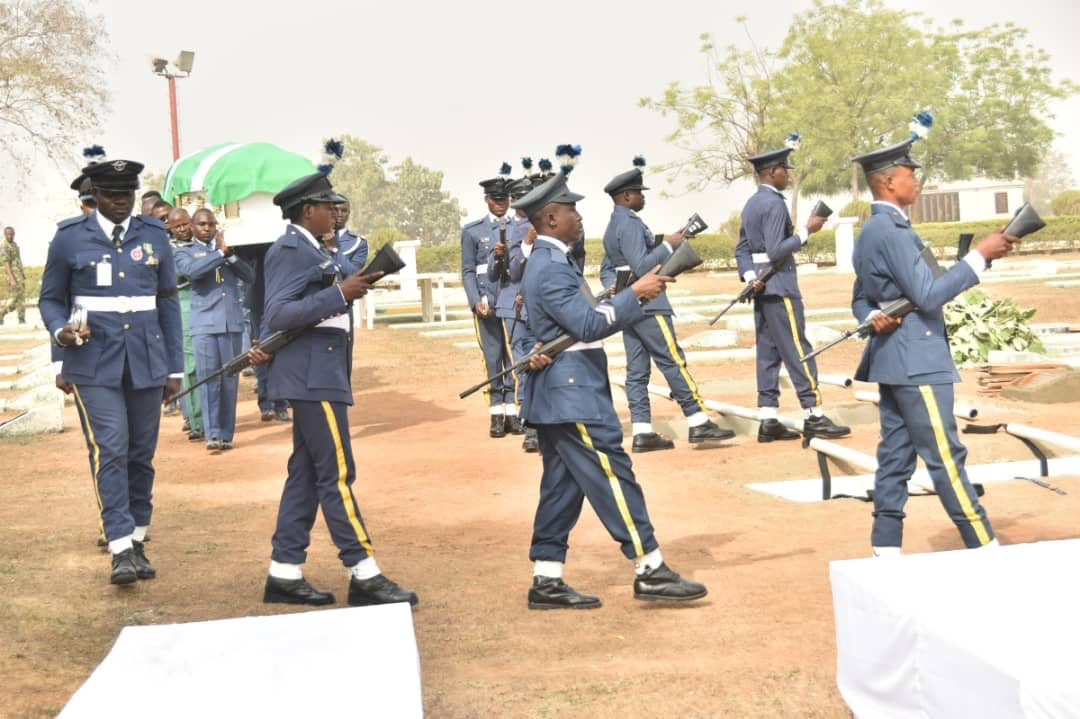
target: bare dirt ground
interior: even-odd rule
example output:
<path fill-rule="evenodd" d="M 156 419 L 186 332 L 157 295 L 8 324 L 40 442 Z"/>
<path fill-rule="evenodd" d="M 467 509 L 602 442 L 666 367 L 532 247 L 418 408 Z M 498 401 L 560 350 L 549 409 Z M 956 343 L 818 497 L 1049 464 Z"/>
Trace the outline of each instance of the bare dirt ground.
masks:
<path fill-rule="evenodd" d="M 413 615 L 422 663 L 425 712 L 433 717 L 849 717 L 835 684 L 835 645 L 828 562 L 868 554 L 870 506 L 850 499 L 802 506 L 752 491 L 746 482 L 816 477 L 816 459 L 796 442 L 759 445 L 746 435 L 719 449 L 691 450 L 685 441 L 686 428 L 673 403 L 653 399 L 656 425 L 677 439 L 677 450 L 633 457 L 665 555 L 675 569 L 709 585 L 708 599 L 681 607 L 651 606 L 632 600 L 632 569 L 587 506 L 573 535 L 566 579 L 578 589 L 603 596 L 604 608 L 588 612 L 530 612 L 524 604 L 531 573 L 527 553 L 540 473 L 539 456 L 522 454 L 518 438 L 488 439 L 486 410 L 478 396 L 460 401 L 456 392 L 478 381 L 479 351 L 453 348 L 463 338 L 428 340 L 408 331 L 382 327 L 358 334 L 351 432 L 359 473 L 355 487 L 383 570 L 422 597 Z M 0 717 L 52 716 L 103 658 L 124 625 L 182 622 L 293 611 L 260 603 L 274 518 L 292 440 L 289 426 L 259 421 L 250 379 L 242 380 L 236 450 L 213 455 L 181 434 L 179 418 L 163 418 L 157 461 L 156 508 L 148 551 L 160 575 L 125 591 L 108 585 L 108 559 L 95 547 L 96 521 L 85 448 L 74 411 L 68 407 L 65 433 L 0 442 Z M 1004 544 L 1078 536 L 1079 480 L 1071 477 L 1051 480 L 1070 491 L 1062 497 L 1023 481 L 989 485 L 983 501 Z M 905 551 L 920 552 L 961 548 L 959 537 L 934 497 L 916 497 L 909 504 Z M 754 406 L 753 363 L 749 360 L 690 364 L 707 398 Z M 1080 436 L 1079 404 L 1036 405 L 979 400 L 984 421 L 1014 420 Z M 989 292 L 1040 309 L 1035 321 L 1078 319 L 1074 292 L 1034 282 L 988 286 Z M 320 518 L 305 575 L 344 600 L 346 578 Z M 809 308 L 847 305 L 851 277 L 807 274 L 801 281 Z M 965 435 L 972 463 L 1029 457 L 1015 438 Z M 854 341 L 823 356 L 822 372 L 851 372 L 862 348 Z M 678 284 L 697 292 L 732 292 L 736 280 L 700 274 Z M 873 454 L 877 424 L 860 425 L 843 444 Z M 851 403 L 851 390 L 825 387 L 826 403 Z M 357 637 L 357 670 L 378 657 Z M 974 376 L 967 371 L 957 396 L 974 399 Z M 701 322 L 678 325 L 683 338 L 706 327 Z M 784 391 L 782 411 L 797 412 L 792 392 Z M 616 391 L 615 402 L 628 422 L 624 398 Z"/>

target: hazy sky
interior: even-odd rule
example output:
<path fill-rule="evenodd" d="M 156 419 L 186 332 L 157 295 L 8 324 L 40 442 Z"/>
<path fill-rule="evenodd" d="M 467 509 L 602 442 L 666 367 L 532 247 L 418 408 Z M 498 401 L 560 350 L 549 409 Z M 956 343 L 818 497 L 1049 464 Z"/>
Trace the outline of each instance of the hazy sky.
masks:
<path fill-rule="evenodd" d="M 174 57 L 180 48 L 196 51 L 193 76 L 177 81 L 182 154 L 222 141 L 267 141 L 318 160 L 320 138 L 348 132 L 382 147 L 394 162 L 408 156 L 445 174 L 444 186 L 461 201 L 471 220 L 485 210 L 477 181 L 493 175 L 504 160 L 516 166 L 521 155 L 550 156 L 557 143 L 581 143 L 584 151 L 570 185 L 587 199 L 579 205 L 589 236 L 601 235 L 612 205 L 600 188 L 640 152 L 654 165 L 672 159 L 676 150 L 663 141 L 671 122 L 636 106 L 639 97 L 659 94 L 672 79 L 692 85 L 704 77 L 697 35 L 707 30 L 722 44 L 745 41 L 734 17 L 743 14 L 757 43 L 776 48 L 793 14 L 811 6 L 810 0 L 784 0 L 742 5 L 694 0 L 530 3 L 465 1 L 455 3 L 329 2 L 290 4 L 188 0 L 166 14 L 162 6 L 119 0 L 97 0 L 86 5 L 105 20 L 115 58 L 109 77 L 111 107 L 104 130 L 70 149 L 71 163 L 59 170 L 43 160 L 30 178 L 4 177 L 0 222 L 16 225 L 26 264 L 41 264 L 56 221 L 74 214 L 77 205 L 67 185 L 79 170 L 83 145 L 102 143 L 111 157 L 143 161 L 154 172 L 164 172 L 171 160 L 167 83 L 151 73 L 151 56 Z M 895 6 L 924 13 L 942 23 L 959 16 L 972 28 L 1009 20 L 1029 28 L 1031 41 L 1049 51 L 1056 75 L 1080 81 L 1080 50 L 1074 34 L 1080 23 L 1080 5 L 1059 0 L 1031 0 L 1021 5 L 980 0 L 908 0 Z M 643 215 L 657 233 L 674 230 L 695 210 L 715 227 L 740 207 L 753 188 L 744 184 L 666 199 L 654 192 Z M 1063 136 L 1056 145 L 1076 163 L 1080 161 L 1080 97 L 1057 105 L 1053 125 Z M 661 177 L 648 180 L 654 189 L 666 187 Z M 354 213 L 363 213 L 362 198 L 354 202 Z"/>

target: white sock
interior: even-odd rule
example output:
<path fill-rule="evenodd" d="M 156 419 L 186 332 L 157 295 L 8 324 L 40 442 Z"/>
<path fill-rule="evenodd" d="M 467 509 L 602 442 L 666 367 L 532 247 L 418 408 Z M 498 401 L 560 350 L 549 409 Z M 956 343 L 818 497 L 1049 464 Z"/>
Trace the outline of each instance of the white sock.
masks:
<path fill-rule="evenodd" d="M 689 427 L 695 427 L 703 425 L 709 421 L 709 417 L 705 411 L 698 411 L 686 418 Z"/>
<path fill-rule="evenodd" d="M 657 568 L 663 562 L 663 558 L 660 549 L 658 548 L 650 552 L 635 560 L 635 571 L 637 575 L 641 575 L 650 570 Z"/>
<path fill-rule="evenodd" d="M 504 405 L 494 405 L 489 408 L 489 413 L 492 415 L 504 415 Z"/>
<path fill-rule="evenodd" d="M 347 568 L 350 576 L 360 580 L 369 579 L 376 576 L 381 573 L 373 556 L 368 557 L 353 565 Z"/>
<path fill-rule="evenodd" d="M 996 537 L 989 542 L 975 549 L 985 549 L 995 547 L 999 547 L 1001 546 Z"/>
<path fill-rule="evenodd" d="M 272 577 L 285 580 L 298 580 L 303 578 L 302 569 L 302 565 L 277 562 L 272 560 L 270 564 L 269 575 Z"/>
<path fill-rule="evenodd" d="M 535 560 L 533 575 L 550 578 L 562 578 L 563 574 L 564 562 L 545 560 Z"/>
<path fill-rule="evenodd" d="M 632 435 L 652 433 L 653 429 L 651 422 L 632 422 Z"/>
<path fill-rule="evenodd" d="M 108 541 L 110 554 L 115 555 L 127 550 L 133 548 L 133 542 L 131 534 L 118 539 Z"/>
<path fill-rule="evenodd" d="M 518 409 L 516 405 L 512 404 L 504 404 L 505 411 L 505 415 L 513 417 L 514 416 L 518 416 Z"/>
<path fill-rule="evenodd" d="M 148 532 L 148 525 L 146 526 L 136 526 L 133 533 L 132 538 L 134 541 L 143 542 Z"/>
<path fill-rule="evenodd" d="M 874 558 L 875 557 L 896 557 L 901 555 L 901 547 L 872 547 L 872 548 Z"/>
<path fill-rule="evenodd" d="M 758 407 L 759 417 L 760 420 L 777 419 L 777 408 L 771 407 Z"/>
<path fill-rule="evenodd" d="M 804 410 L 804 418 L 819 417 L 824 416 L 823 412 L 820 407 L 814 406 L 816 407 L 806 408 Z"/>

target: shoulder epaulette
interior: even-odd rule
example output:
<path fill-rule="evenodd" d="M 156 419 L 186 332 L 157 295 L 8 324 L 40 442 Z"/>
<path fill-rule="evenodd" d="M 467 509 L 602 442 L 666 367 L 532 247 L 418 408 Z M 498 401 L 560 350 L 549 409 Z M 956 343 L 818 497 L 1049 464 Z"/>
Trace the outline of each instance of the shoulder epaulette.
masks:
<path fill-rule="evenodd" d="M 478 225 L 483 222 L 485 218 L 482 217 L 477 219 L 466 224 L 463 229 L 466 229 Z"/>
<path fill-rule="evenodd" d="M 89 216 L 85 215 L 79 215 L 61 221 L 57 223 L 57 228 L 61 229 L 72 226 L 81 222 L 85 220 Z"/>

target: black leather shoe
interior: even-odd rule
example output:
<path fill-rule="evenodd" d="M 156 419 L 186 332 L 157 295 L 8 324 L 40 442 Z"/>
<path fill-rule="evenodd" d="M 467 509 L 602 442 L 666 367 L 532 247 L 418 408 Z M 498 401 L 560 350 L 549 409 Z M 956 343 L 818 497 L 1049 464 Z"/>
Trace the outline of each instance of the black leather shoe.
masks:
<path fill-rule="evenodd" d="M 146 556 L 143 542 L 137 541 L 133 541 L 134 559 L 137 578 L 141 580 L 156 578 L 156 569 L 150 562 Z"/>
<path fill-rule="evenodd" d="M 719 427 L 712 420 L 708 420 L 705 424 L 689 428 L 689 433 L 688 442 L 694 444 L 709 441 L 729 440 L 735 437 L 735 432 L 731 430 Z"/>
<path fill-rule="evenodd" d="M 220 443 L 220 448 L 225 451 L 233 449 L 234 446 L 232 441 L 228 441 L 222 440 Z"/>
<path fill-rule="evenodd" d="M 523 449 L 527 452 L 532 453 L 538 452 L 539 448 L 537 431 L 535 428 L 527 427 L 525 429 L 525 436 L 522 445 Z"/>
<path fill-rule="evenodd" d="M 366 606 L 405 602 L 415 606 L 418 602 L 418 597 L 416 593 L 400 586 L 381 573 L 371 578 L 362 580 L 352 577 L 350 579 L 348 598 L 348 605 L 353 606 Z"/>
<path fill-rule="evenodd" d="M 528 593 L 528 608 L 535 610 L 562 609 L 594 609 L 602 606 L 601 600 L 596 596 L 579 593 L 567 584 L 560 578 L 534 576 L 533 584 Z"/>
<path fill-rule="evenodd" d="M 654 432 L 648 432 L 634 435 L 632 443 L 632 452 L 637 453 L 673 449 L 675 445 L 674 441 L 666 438 Z"/>
<path fill-rule="evenodd" d="M 800 433 L 790 429 L 777 419 L 766 419 L 761 421 L 758 433 L 758 442 L 763 443 L 771 442 L 775 440 L 795 440 L 801 437 Z"/>
<path fill-rule="evenodd" d="M 521 435 L 525 433 L 525 429 L 524 424 L 520 416 L 509 416 L 507 419 L 507 432 L 512 435 Z"/>
<path fill-rule="evenodd" d="M 117 585 L 125 585 L 134 583 L 137 579 L 137 571 L 133 549 L 127 549 L 119 553 L 112 555 L 112 566 L 110 582 Z"/>
<path fill-rule="evenodd" d="M 812 416 L 804 420 L 804 432 L 813 436 L 828 438 L 839 438 L 849 435 L 851 431 L 849 427 L 845 426 L 837 425 L 824 415 L 819 416 Z"/>
<path fill-rule="evenodd" d="M 331 592 L 318 590 L 304 579 L 289 580 L 268 576 L 264 591 L 263 603 L 276 603 L 299 604 L 319 606 L 333 604 L 336 600 Z"/>
<path fill-rule="evenodd" d="M 204 435 L 202 431 L 193 430 L 188 433 L 188 441 L 200 441 L 204 439 Z"/>
<path fill-rule="evenodd" d="M 275 413 L 271 410 L 262 410 L 261 413 L 261 418 L 260 416 L 262 422 L 269 422 L 275 419 Z"/>
<path fill-rule="evenodd" d="M 275 416 L 278 421 L 289 423 L 293 420 L 286 409 L 280 409 L 275 411 Z"/>
<path fill-rule="evenodd" d="M 506 420 L 505 415 L 491 415 L 490 420 L 489 436 L 492 438 L 500 438 L 506 436 Z"/>
<path fill-rule="evenodd" d="M 652 601 L 662 600 L 669 601 L 688 601 L 698 599 L 707 595 L 707 589 L 703 584 L 683 578 L 668 567 L 664 562 L 658 566 L 636 577 L 634 583 L 634 598 L 639 600 Z"/>

